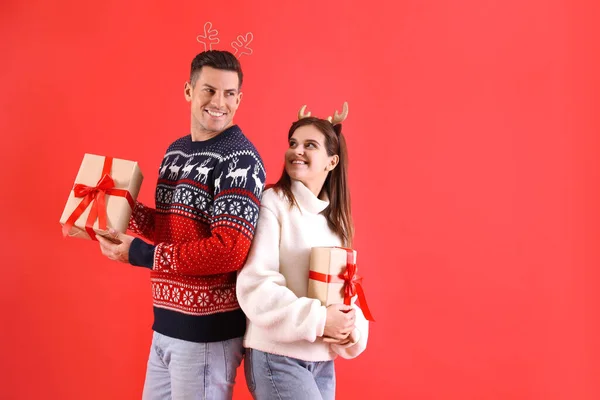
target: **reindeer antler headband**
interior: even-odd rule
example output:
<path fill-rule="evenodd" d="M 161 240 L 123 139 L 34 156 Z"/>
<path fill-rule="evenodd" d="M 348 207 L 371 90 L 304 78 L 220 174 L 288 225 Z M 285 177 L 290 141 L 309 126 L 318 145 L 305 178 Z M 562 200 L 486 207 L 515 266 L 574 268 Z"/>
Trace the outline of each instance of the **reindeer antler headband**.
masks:
<path fill-rule="evenodd" d="M 332 125 L 336 125 L 341 123 L 347 118 L 348 112 L 348 103 L 344 101 L 343 106 L 342 114 L 338 114 L 338 112 L 336 109 L 333 116 L 329 116 L 327 119 Z M 306 112 L 306 105 L 303 105 L 298 113 L 298 120 L 311 116 L 311 112 Z"/>

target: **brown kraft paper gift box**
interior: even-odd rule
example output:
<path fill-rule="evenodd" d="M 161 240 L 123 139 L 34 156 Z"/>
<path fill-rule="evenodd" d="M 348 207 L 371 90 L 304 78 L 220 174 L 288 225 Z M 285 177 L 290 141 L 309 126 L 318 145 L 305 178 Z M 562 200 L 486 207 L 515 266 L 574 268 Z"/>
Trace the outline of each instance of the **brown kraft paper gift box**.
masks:
<path fill-rule="evenodd" d="M 308 297 L 320 300 L 323 305 L 328 306 L 332 304 L 344 304 L 344 283 L 341 279 L 337 279 L 338 276 L 346 271 L 347 265 L 347 250 L 343 248 L 333 247 L 315 247 L 311 249 L 310 262 L 310 267 L 311 275 L 319 274 L 328 275 L 335 277 L 332 282 L 323 282 L 309 277 L 308 290 Z M 356 263 L 356 251 L 352 250 L 354 257 L 354 263 Z"/>
<path fill-rule="evenodd" d="M 106 213 L 107 229 L 112 228 L 121 233 L 126 231 L 132 211 L 131 200 L 135 203 L 142 183 L 143 177 L 137 162 L 114 158 L 109 158 L 102 156 L 90 154 L 85 154 L 75 181 L 75 186 L 71 191 L 61 217 L 60 222 L 68 236 L 86 239 L 92 239 L 86 230 L 86 222 L 96 199 L 91 202 L 73 223 L 72 227 L 67 231 L 65 225 L 84 199 L 84 197 L 76 197 L 76 188 L 77 184 L 93 187 L 98 186 L 107 166 L 109 166 L 112 159 L 112 167 L 107 171 L 114 182 L 114 187 L 107 189 L 105 197 L 106 201 Z M 107 232 L 99 228 L 99 221 L 97 217 L 93 224 L 94 231 L 100 235 L 106 236 Z M 129 200 L 123 195 L 127 191 L 130 196 Z"/>

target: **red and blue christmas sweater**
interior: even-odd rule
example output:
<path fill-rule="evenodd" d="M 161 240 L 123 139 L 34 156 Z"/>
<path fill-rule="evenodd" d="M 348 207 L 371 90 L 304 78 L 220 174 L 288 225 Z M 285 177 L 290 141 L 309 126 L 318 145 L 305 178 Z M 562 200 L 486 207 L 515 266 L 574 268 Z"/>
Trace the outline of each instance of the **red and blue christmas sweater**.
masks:
<path fill-rule="evenodd" d="M 129 226 L 132 231 L 150 242 L 135 238 L 128 252 L 131 264 L 150 268 L 154 310 L 153 330 L 170 337 L 196 342 L 213 342 L 243 336 L 245 332 L 246 319 L 238 304 L 235 293 L 237 272 L 244 265 L 255 230 L 266 174 L 260 155 L 238 126 L 234 125 L 215 137 L 205 141 L 192 141 L 191 135 L 180 138 L 169 146 L 160 167 L 155 198 L 156 208 L 150 208 L 138 202 L 134 208 Z"/>

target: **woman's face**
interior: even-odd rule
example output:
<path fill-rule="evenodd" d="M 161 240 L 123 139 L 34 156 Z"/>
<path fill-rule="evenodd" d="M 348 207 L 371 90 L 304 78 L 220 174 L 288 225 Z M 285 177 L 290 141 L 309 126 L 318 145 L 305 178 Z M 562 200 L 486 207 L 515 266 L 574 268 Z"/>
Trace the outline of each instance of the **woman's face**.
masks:
<path fill-rule="evenodd" d="M 289 147 L 285 154 L 285 168 L 291 179 L 300 181 L 318 196 L 329 172 L 334 169 L 339 159 L 338 155 L 328 156 L 325 146 L 325 135 L 312 125 L 305 125 L 296 129 L 289 141 Z"/>

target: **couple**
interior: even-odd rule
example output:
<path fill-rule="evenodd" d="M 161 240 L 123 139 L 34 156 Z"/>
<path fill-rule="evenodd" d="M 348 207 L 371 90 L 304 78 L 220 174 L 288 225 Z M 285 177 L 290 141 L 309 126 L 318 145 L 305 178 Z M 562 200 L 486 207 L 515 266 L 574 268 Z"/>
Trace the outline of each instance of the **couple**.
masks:
<path fill-rule="evenodd" d="M 245 372 L 248 388 L 255 399 L 335 399 L 334 357 L 354 358 L 366 348 L 368 324 L 359 307 L 340 304 L 324 307 L 318 300 L 306 298 L 310 249 L 317 246 L 351 246 L 353 233 L 347 177 L 347 151 L 341 123 L 348 109 L 329 120 L 312 117 L 302 109 L 289 131 L 284 170 L 277 183 L 262 193 L 265 180 L 265 171 L 259 153 L 232 120 L 241 100 L 242 72 L 238 59 L 227 51 L 207 51 L 197 55 L 192 62 L 189 82 L 185 84 L 184 94 L 191 107 L 191 133 L 177 140 L 169 146 L 160 167 L 154 209 L 137 202 L 128 228 L 151 243 L 114 231 L 115 243 L 98 236 L 102 253 L 111 259 L 151 269 L 154 311 L 153 335 L 143 395 L 143 399 L 231 399 L 237 369 L 245 353 Z"/>

